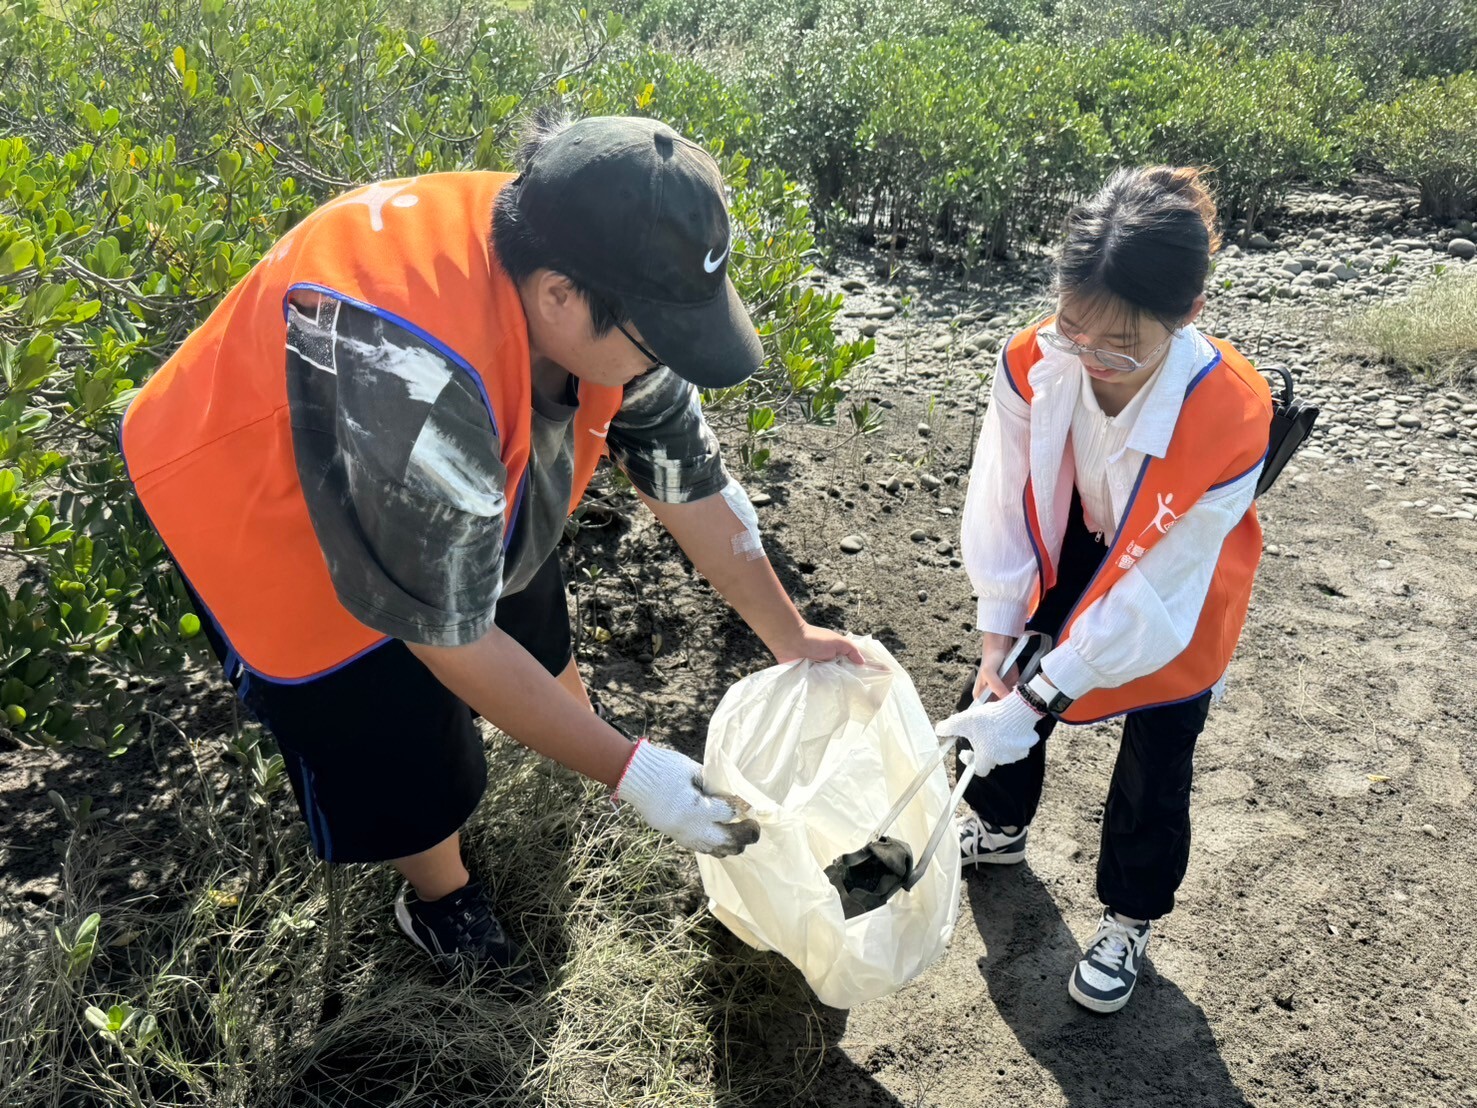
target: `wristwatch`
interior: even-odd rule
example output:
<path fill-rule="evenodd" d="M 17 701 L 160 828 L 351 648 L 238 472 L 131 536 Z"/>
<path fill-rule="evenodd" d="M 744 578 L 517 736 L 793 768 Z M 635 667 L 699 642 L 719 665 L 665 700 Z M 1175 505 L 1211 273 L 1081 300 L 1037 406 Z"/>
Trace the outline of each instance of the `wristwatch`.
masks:
<path fill-rule="evenodd" d="M 1043 673 L 1038 672 L 1030 681 L 1017 687 L 1023 699 L 1040 712 L 1058 717 L 1073 703 L 1073 699 L 1052 686 Z"/>

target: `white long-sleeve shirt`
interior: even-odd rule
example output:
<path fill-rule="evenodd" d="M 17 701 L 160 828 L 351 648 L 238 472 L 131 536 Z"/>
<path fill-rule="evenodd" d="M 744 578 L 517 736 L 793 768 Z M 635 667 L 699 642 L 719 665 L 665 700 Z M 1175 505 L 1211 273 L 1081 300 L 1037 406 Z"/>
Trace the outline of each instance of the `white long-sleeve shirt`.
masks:
<path fill-rule="evenodd" d="M 962 522 L 962 557 L 978 598 L 979 630 L 1018 637 L 1024 629 L 1038 566 L 1025 514 L 1025 482 L 1030 475 L 1046 556 L 1059 557 L 1077 473 L 1070 432 L 1084 377 L 1080 359 L 1048 346 L 1028 375 L 1035 401 L 1029 404 L 1010 385 L 1002 354 L 974 459 Z M 1163 668 L 1188 646 L 1200 615 L 1223 542 L 1251 505 L 1260 470 L 1260 466 L 1231 483 L 1206 492 L 1147 553 L 1075 621 L 1070 640 L 1054 648 L 1041 663 L 1047 678 L 1066 695 L 1077 698 L 1096 688 L 1114 688 Z M 1191 325 L 1177 333 L 1121 447 L 1105 458 L 1114 529 L 1121 521 L 1146 455 L 1165 456 L 1190 379 L 1217 356 L 1213 346 Z"/>

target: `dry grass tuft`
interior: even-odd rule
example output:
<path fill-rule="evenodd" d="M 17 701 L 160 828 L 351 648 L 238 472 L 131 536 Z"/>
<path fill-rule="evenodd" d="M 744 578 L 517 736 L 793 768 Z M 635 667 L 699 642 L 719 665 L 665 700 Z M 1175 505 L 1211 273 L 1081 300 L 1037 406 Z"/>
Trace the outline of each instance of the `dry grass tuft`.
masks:
<path fill-rule="evenodd" d="M 630 817 L 613 813 L 600 791 L 495 736 L 488 740 L 492 787 L 467 836 L 468 860 L 491 886 L 504 921 L 531 951 L 544 986 L 533 997 L 504 997 L 490 981 L 447 981 L 397 933 L 389 910 L 396 879 L 386 867 L 326 867 L 313 862 L 282 779 L 254 730 L 237 739 L 239 759 L 222 757 L 221 743 L 191 743 L 191 757 L 169 765 L 184 737 L 157 733 L 163 804 L 144 821 L 82 820 L 65 836 L 64 907 L 56 918 L 7 906 L 0 916 L 0 1079 L 8 1108 L 58 1108 L 102 1103 L 145 1106 L 496 1105 L 500 1106 L 785 1104 L 799 1097 L 813 1080 L 825 1045 L 819 1010 L 797 975 L 775 957 L 744 949 L 706 916 L 692 860 Z M 74 939 L 92 912 L 101 914 L 91 955 Z M 119 1030 L 105 1029 L 114 1004 L 135 1013 Z"/>
<path fill-rule="evenodd" d="M 1348 324 L 1345 336 L 1353 345 L 1384 361 L 1407 371 L 1450 382 L 1477 373 L 1477 271 L 1446 272 L 1418 288 L 1408 297 L 1371 307 Z"/>

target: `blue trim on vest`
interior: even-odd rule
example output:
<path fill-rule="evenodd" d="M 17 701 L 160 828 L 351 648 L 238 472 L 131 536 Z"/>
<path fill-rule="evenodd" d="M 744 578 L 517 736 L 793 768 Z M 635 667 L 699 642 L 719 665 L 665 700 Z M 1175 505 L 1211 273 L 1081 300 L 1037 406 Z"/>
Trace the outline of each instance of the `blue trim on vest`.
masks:
<path fill-rule="evenodd" d="M 483 401 L 492 422 L 494 434 L 501 438 L 495 413 L 483 381 L 468 361 L 447 345 L 414 323 L 384 309 L 338 292 L 330 287 L 309 282 L 301 282 L 290 286 L 284 294 L 283 305 L 284 320 L 286 320 L 291 293 L 300 289 L 317 292 L 354 307 L 378 316 L 406 330 L 430 345 L 471 376 L 473 382 Z"/>
<path fill-rule="evenodd" d="M 1029 405 L 1029 402 L 1014 381 L 1009 362 L 1010 345 L 1021 332 L 1017 332 L 1012 334 L 1003 347 L 1001 353 L 1001 364 L 1004 369 L 1007 382 L 1012 390 Z"/>
<path fill-rule="evenodd" d="M 1211 361 L 1198 372 L 1187 385 L 1183 396 L 1187 399 L 1209 373 L 1222 363 L 1223 357 L 1219 348 L 1213 347 L 1215 354 Z"/>
<path fill-rule="evenodd" d="M 1047 590 L 1047 584 L 1044 575 L 1045 557 L 1030 524 L 1031 512 L 1031 500 L 1033 495 L 1032 482 L 1028 475 L 1023 495 L 1022 504 L 1026 525 L 1026 529 L 1036 563 L 1038 578 L 1038 607 Z"/>
<path fill-rule="evenodd" d="M 269 683 L 284 685 L 305 684 L 335 672 L 392 640 L 386 636 L 343 661 L 306 677 L 293 679 L 281 678 L 266 673 L 249 664 L 235 647 L 221 622 L 210 609 L 201 591 L 196 587 L 177 560 L 172 558 L 173 565 L 199 600 L 202 615 L 209 620 L 226 646 L 226 656 L 222 661 L 222 670 L 229 684 L 236 686 L 236 677 L 243 672 Z M 126 478 L 133 484 L 123 443 L 123 425 L 120 421 L 118 437 L 120 456 L 124 462 Z M 141 497 L 137 497 L 139 506 L 150 526 L 158 534 L 158 527 L 152 523 Z M 244 701 L 248 684 L 245 680 L 236 688 L 237 696 Z"/>
<path fill-rule="evenodd" d="M 1210 490 L 1217 490 L 1233 484 L 1241 480 L 1257 470 L 1263 465 L 1269 452 L 1270 446 L 1257 460 L 1254 464 L 1235 476 L 1226 480 L 1210 486 Z"/>
<path fill-rule="evenodd" d="M 1132 509 L 1151 463 L 1155 459 L 1151 456 L 1146 456 L 1135 482 L 1121 520 L 1112 540 L 1108 545 L 1102 561 L 1061 625 L 1061 631 L 1058 638 L 1058 645 L 1066 640 L 1070 631 L 1071 625 L 1080 613 L 1085 599 L 1092 590 L 1101 576 L 1109 567 L 1109 556 L 1115 550 L 1132 513 Z"/>
<path fill-rule="evenodd" d="M 1190 702 L 1198 699 L 1213 691 L 1215 683 L 1195 694 L 1181 698 L 1146 705 L 1113 713 L 1090 720 L 1075 721 L 1063 719 L 1059 721 L 1070 726 L 1087 726 L 1119 717 L 1160 708 L 1173 706 Z"/>

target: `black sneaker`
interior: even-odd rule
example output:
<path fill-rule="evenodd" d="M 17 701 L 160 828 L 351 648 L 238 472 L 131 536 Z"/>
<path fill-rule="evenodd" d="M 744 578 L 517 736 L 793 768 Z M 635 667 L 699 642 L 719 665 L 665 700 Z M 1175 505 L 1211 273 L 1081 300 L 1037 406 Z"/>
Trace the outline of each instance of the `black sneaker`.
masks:
<path fill-rule="evenodd" d="M 1024 860 L 1028 829 L 1023 828 L 1014 834 L 1007 834 L 998 827 L 983 820 L 971 810 L 958 824 L 962 865 L 1001 864 L 1016 864 Z"/>
<path fill-rule="evenodd" d="M 395 917 L 400 928 L 414 943 L 429 953 L 446 969 L 497 970 L 508 983 L 524 990 L 534 986 L 534 976 L 524 961 L 520 948 L 509 938 L 491 909 L 480 882 L 473 879 L 460 889 L 434 901 L 422 901 L 408 884 L 402 888 L 395 901 Z"/>
<path fill-rule="evenodd" d="M 1106 1014 L 1118 1011 L 1128 1002 L 1141 971 L 1150 934 L 1150 922 L 1132 925 L 1119 922 L 1110 911 L 1105 911 L 1086 953 L 1075 969 L 1069 981 L 1069 993 L 1076 1002 L 1092 1011 Z"/>

